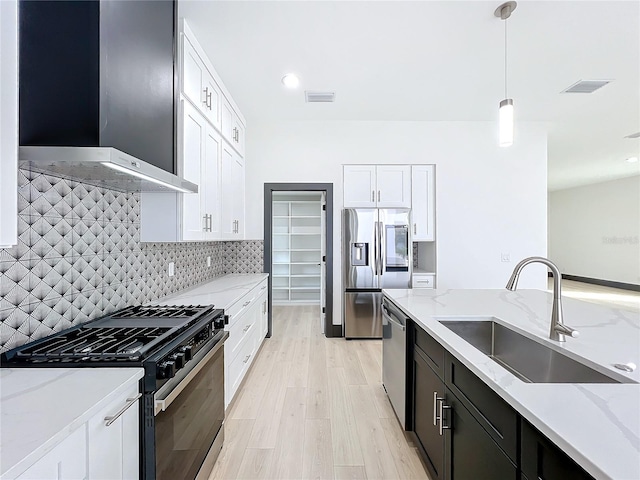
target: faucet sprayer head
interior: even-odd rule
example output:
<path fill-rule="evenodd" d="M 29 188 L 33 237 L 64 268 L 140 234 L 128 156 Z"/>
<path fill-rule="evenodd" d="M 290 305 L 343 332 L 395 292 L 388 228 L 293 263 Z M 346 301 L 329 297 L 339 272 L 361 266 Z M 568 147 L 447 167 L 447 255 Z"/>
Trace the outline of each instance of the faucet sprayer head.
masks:
<path fill-rule="evenodd" d="M 511 291 L 515 291 L 516 289 L 519 277 L 519 273 L 515 271 L 514 271 L 508 281 L 505 288 Z"/>

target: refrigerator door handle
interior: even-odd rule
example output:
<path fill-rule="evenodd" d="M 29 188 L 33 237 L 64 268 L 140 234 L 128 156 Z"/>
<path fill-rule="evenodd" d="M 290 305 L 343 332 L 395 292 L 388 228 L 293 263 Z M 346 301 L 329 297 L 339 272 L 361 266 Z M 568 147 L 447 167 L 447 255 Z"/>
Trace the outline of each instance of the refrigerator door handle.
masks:
<path fill-rule="evenodd" d="M 380 222 L 379 235 L 379 239 L 380 249 L 379 253 L 380 263 L 380 273 L 381 277 L 384 274 L 385 266 L 386 238 L 385 240 L 384 229 L 385 226 L 383 222 Z"/>
<path fill-rule="evenodd" d="M 379 267 L 378 244 L 379 240 L 378 235 L 378 223 L 377 220 L 374 224 L 374 242 L 373 255 L 374 263 L 373 261 L 374 269 L 374 276 L 378 276 L 379 272 Z M 377 287 L 377 282 L 375 282 L 375 283 Z"/>

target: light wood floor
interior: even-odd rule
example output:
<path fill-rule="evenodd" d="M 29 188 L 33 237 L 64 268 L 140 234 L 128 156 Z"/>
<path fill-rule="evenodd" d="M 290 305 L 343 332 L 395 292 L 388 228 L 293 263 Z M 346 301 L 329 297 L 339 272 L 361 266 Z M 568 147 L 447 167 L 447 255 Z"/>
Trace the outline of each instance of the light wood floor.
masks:
<path fill-rule="evenodd" d="M 631 291 L 567 280 L 562 280 L 562 296 L 573 298 L 589 302 L 633 311 L 640 312 L 640 292 Z M 548 291 L 552 291 L 553 285 L 552 279 L 549 279 L 548 286 Z"/>
<path fill-rule="evenodd" d="M 415 449 L 407 442 L 391 408 L 381 383 L 381 340 L 347 341 L 343 338 L 327 339 L 319 331 L 318 308 L 307 306 L 273 307 L 273 337 L 266 340 L 259 355 L 226 415 L 224 446 L 211 474 L 210 479 L 428 479 Z"/>

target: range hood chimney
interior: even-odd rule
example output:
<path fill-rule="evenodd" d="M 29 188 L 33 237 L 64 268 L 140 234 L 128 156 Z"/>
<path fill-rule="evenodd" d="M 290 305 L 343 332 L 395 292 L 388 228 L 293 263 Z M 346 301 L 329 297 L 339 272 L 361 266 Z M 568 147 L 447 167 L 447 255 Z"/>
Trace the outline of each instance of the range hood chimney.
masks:
<path fill-rule="evenodd" d="M 121 191 L 165 191 L 198 192 L 198 186 L 175 175 L 175 107 L 176 89 L 174 61 L 176 2 L 101 0 L 53 1 L 19 0 L 19 103 L 20 167 Z"/>

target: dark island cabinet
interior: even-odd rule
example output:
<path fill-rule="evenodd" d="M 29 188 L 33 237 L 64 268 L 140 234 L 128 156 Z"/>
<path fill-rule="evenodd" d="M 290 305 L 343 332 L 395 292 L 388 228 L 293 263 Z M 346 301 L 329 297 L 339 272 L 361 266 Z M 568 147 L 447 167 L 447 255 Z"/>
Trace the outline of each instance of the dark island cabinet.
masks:
<path fill-rule="evenodd" d="M 592 477 L 542 434 L 525 420 L 522 420 L 522 440 L 521 467 L 524 478 L 546 480 L 594 480 Z"/>
<path fill-rule="evenodd" d="M 593 480 L 593 478 L 548 439 L 525 420 L 504 400 L 420 327 L 412 322 L 410 329 L 408 354 L 412 355 L 407 394 L 411 399 L 407 427 L 411 431 L 432 480 Z"/>
<path fill-rule="evenodd" d="M 414 353 L 414 382 L 413 403 L 419 407 L 414 409 L 414 432 L 422 448 L 422 452 L 427 464 L 430 475 L 433 480 L 441 480 L 445 479 L 444 472 L 445 446 L 444 437 L 440 434 L 438 420 L 438 409 L 439 403 L 438 398 L 444 398 L 445 394 L 444 383 L 429 365 L 422 351 L 416 346 Z"/>
<path fill-rule="evenodd" d="M 461 401 L 440 375 L 451 377 L 450 371 L 453 367 L 452 361 L 439 344 L 426 340 L 424 331 L 416 331 L 413 353 L 413 390 L 412 394 L 413 408 L 413 431 L 432 480 L 491 480 L 502 479 L 517 480 L 517 468 L 492 437 L 485 429 L 487 420 L 482 417 L 482 423 L 464 406 L 469 404 L 469 400 Z M 478 401 L 478 392 L 468 395 Z M 458 366 L 456 371 L 460 371 L 463 367 Z"/>

